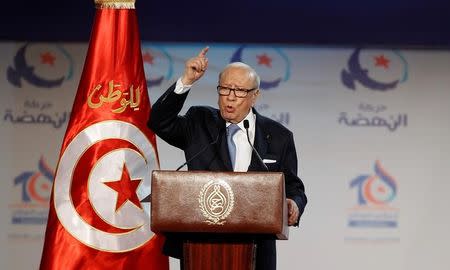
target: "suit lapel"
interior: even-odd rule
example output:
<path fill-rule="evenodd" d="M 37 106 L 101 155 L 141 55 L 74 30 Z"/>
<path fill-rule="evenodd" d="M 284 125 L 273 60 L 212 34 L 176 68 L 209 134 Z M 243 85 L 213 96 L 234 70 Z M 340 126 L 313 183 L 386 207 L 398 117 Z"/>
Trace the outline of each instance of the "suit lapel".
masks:
<path fill-rule="evenodd" d="M 217 109 L 217 114 L 215 118 L 215 125 L 208 125 L 208 129 L 210 133 L 211 134 L 212 134 L 214 139 L 216 138 L 219 133 L 219 136 L 217 144 L 216 142 L 215 148 L 216 152 L 223 164 L 223 167 L 228 171 L 233 171 L 231 161 L 228 150 L 226 131 L 226 126 L 225 121 L 220 115 L 220 113 Z"/>
<path fill-rule="evenodd" d="M 230 155 L 229 155 L 227 139 L 226 132 L 223 132 L 220 139 L 220 144 L 217 145 L 218 149 L 218 153 L 220 153 L 220 155 L 219 155 L 222 160 L 225 167 L 227 171 L 233 171 Z"/>
<path fill-rule="evenodd" d="M 265 125 L 264 118 L 259 115 L 253 108 L 253 111 L 256 115 L 255 131 L 255 135 L 254 146 L 257 151 L 261 157 L 262 158 L 266 155 L 268 147 L 268 143 L 266 139 L 267 135 L 267 133 L 265 129 Z M 252 152 L 252 156 L 248 171 L 257 171 L 261 170 L 265 171 L 265 169 L 254 152 Z"/>

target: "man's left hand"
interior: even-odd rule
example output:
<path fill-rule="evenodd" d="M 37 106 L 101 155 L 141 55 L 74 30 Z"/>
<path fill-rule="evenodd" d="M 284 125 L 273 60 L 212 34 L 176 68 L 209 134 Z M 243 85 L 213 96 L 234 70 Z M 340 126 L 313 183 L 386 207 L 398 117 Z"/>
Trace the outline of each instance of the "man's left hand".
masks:
<path fill-rule="evenodd" d="M 296 224 L 299 217 L 299 209 L 297 205 L 294 200 L 287 198 L 286 201 L 287 201 L 288 213 L 288 225 L 291 226 Z"/>

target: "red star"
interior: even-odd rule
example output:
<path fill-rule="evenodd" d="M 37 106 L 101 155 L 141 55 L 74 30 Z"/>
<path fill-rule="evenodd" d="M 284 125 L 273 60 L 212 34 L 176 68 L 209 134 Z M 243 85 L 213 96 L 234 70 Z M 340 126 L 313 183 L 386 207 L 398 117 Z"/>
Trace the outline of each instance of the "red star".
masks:
<path fill-rule="evenodd" d="M 257 55 L 258 60 L 258 64 L 261 65 L 266 65 L 266 66 L 271 68 L 271 64 L 272 60 L 265 52 L 263 55 Z"/>
<path fill-rule="evenodd" d="M 118 194 L 116 204 L 116 211 L 127 201 L 129 201 L 138 207 L 142 209 L 139 198 L 137 197 L 136 190 L 140 183 L 142 179 L 131 180 L 127 167 L 124 162 L 122 171 L 122 175 L 120 180 L 109 182 L 104 182 L 104 184 L 116 191 Z"/>
<path fill-rule="evenodd" d="M 49 190 L 50 188 L 50 186 L 49 185 L 45 183 L 46 184 L 42 184 L 41 187 L 43 190 Z"/>
<path fill-rule="evenodd" d="M 390 60 L 384 57 L 386 56 L 383 55 L 379 55 L 381 56 L 377 56 L 373 57 L 375 58 L 375 66 L 381 66 L 385 68 L 385 69 L 389 68 L 389 66 Z"/>
<path fill-rule="evenodd" d="M 153 64 L 154 57 L 148 52 L 147 52 L 141 57 L 143 57 L 143 61 L 149 63 L 149 64 Z"/>
<path fill-rule="evenodd" d="M 54 62 L 56 58 L 49 52 L 44 52 L 46 53 L 41 53 L 41 63 L 44 64 L 48 64 L 52 66 L 54 65 Z"/>
<path fill-rule="evenodd" d="M 383 193 L 384 193 L 386 192 L 385 188 L 380 186 L 380 187 L 377 188 L 378 192 Z"/>

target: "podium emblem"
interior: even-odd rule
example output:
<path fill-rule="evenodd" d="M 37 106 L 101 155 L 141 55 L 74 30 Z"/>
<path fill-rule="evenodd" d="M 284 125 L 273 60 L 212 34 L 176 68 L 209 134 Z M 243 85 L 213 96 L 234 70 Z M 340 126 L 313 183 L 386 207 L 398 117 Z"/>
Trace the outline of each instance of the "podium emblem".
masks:
<path fill-rule="evenodd" d="M 203 186 L 199 194 L 198 198 L 200 209 L 202 213 L 206 218 L 205 222 L 211 225 L 223 225 L 226 221 L 226 219 L 233 209 L 234 205 L 234 194 L 229 184 L 223 180 L 211 180 Z"/>

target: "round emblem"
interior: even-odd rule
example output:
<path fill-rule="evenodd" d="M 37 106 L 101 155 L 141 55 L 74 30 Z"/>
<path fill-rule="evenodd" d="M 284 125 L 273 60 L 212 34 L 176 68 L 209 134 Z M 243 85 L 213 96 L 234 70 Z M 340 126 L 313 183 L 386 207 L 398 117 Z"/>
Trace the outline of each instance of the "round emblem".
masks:
<path fill-rule="evenodd" d="M 234 195 L 232 190 L 229 184 L 222 180 L 211 180 L 203 186 L 201 190 L 198 198 L 201 211 L 203 215 L 207 218 L 205 222 L 212 225 L 223 225 L 227 217 L 233 209 L 234 205 Z"/>
<path fill-rule="evenodd" d="M 150 193 L 150 171 L 157 166 L 156 152 L 151 143 L 139 128 L 129 123 L 115 120 L 110 120 L 97 123 L 89 126 L 74 137 L 61 156 L 54 184 L 54 205 L 58 218 L 65 230 L 82 243 L 95 249 L 111 252 L 124 252 L 135 249 L 143 245 L 153 237 L 153 233 L 150 229 L 150 205 L 140 201 Z M 130 196 L 131 202 L 127 197 L 117 204 L 119 198 L 118 193 L 108 186 L 112 182 L 120 179 L 129 180 L 140 179 L 134 193 L 136 198 Z M 92 146 L 102 142 L 103 153 L 100 158 L 91 162 Z M 125 171 L 127 177 L 123 177 Z"/>

